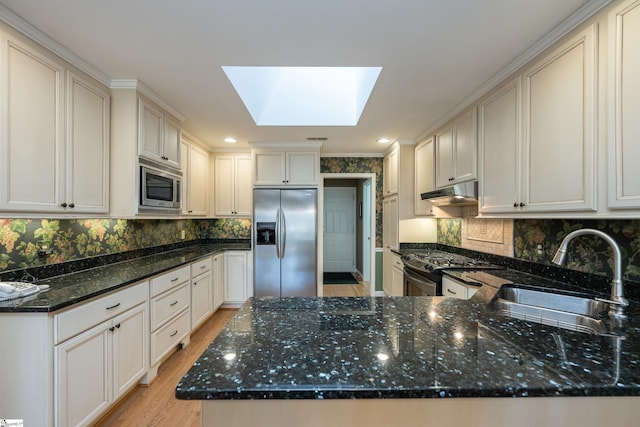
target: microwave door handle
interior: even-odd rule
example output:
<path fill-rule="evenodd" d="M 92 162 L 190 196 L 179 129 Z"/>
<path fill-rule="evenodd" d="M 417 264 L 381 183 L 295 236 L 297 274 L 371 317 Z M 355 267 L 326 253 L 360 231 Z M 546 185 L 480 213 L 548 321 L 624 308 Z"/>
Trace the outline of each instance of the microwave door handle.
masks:
<path fill-rule="evenodd" d="M 280 236 L 281 232 L 280 225 L 280 220 L 281 212 L 279 207 L 277 210 L 276 217 L 276 221 L 275 228 L 276 226 L 275 235 L 275 245 L 276 255 L 279 260 L 281 258 L 280 251 Z"/>

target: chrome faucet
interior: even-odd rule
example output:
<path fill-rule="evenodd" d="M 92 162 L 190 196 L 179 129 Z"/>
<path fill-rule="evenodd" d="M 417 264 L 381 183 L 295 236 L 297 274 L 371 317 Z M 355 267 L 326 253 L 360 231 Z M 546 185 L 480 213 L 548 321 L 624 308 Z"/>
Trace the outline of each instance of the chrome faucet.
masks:
<path fill-rule="evenodd" d="M 563 265 L 565 262 L 568 244 L 574 237 L 582 235 L 595 235 L 600 237 L 606 241 L 611 246 L 613 253 L 613 278 L 611 284 L 611 293 L 610 300 L 599 299 L 599 300 L 610 304 L 609 315 L 619 319 L 626 317 L 623 309 L 629 305 L 628 300 L 624 297 L 622 277 L 621 257 L 621 252 L 617 243 L 608 235 L 598 230 L 592 229 L 581 229 L 572 232 L 565 236 L 552 261 L 554 264 Z"/>

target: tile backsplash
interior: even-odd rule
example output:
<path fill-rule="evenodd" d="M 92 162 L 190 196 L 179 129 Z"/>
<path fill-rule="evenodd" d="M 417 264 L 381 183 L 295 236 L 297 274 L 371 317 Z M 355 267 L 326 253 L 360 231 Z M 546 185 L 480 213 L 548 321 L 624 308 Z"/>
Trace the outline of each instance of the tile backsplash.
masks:
<path fill-rule="evenodd" d="M 204 238 L 215 239 L 251 239 L 251 221 L 247 219 L 180 219 L 176 220 L 150 219 L 130 220 L 112 219 L 0 219 L 0 271 L 19 269 L 75 260 L 95 256 L 135 250 Z M 186 236 L 182 240 L 182 231 Z"/>
<path fill-rule="evenodd" d="M 566 234 L 577 229 L 592 228 L 600 230 L 610 235 L 620 246 L 622 254 L 623 279 L 640 283 L 640 220 L 635 220 L 537 219 L 496 220 L 469 218 L 443 218 L 437 220 L 437 240 L 440 244 L 485 252 L 543 264 L 550 264 L 554 254 Z M 583 236 L 575 239 L 570 245 L 567 267 L 571 269 L 599 275 L 612 276 L 612 261 L 608 244 L 603 240 L 594 236 Z M 509 242 L 512 246 L 512 254 L 509 254 Z M 500 243 L 500 227 L 503 235 Z M 503 221 L 502 225 L 494 221 Z"/>

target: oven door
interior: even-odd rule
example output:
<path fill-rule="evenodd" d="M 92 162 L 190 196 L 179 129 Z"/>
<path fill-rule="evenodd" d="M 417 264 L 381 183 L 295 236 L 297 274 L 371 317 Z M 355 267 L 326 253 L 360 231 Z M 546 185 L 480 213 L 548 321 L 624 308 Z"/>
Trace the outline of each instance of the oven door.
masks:
<path fill-rule="evenodd" d="M 436 296 L 437 292 L 438 284 L 435 282 L 406 268 L 404 270 L 404 296 Z"/>

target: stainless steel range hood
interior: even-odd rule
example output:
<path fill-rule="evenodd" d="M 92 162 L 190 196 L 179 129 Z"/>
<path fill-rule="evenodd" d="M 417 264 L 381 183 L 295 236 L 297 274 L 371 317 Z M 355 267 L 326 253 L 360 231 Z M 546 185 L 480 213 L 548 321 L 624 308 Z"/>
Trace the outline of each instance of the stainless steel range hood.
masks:
<path fill-rule="evenodd" d="M 421 199 L 430 201 L 437 206 L 463 206 L 476 205 L 478 201 L 478 181 L 469 181 L 459 184 L 455 184 L 451 186 L 421 194 Z"/>

